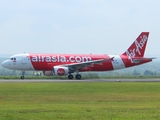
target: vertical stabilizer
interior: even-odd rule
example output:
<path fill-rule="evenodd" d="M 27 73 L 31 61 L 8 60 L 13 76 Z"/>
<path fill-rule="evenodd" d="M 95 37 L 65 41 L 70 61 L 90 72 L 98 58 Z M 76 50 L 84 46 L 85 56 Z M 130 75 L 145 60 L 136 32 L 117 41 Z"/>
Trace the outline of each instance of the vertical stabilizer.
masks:
<path fill-rule="evenodd" d="M 127 49 L 128 50 L 121 55 L 125 55 L 132 58 L 137 57 L 143 57 L 145 52 L 145 50 L 147 43 L 149 35 L 149 32 L 142 32 L 138 37 L 133 43 L 133 44 Z"/>

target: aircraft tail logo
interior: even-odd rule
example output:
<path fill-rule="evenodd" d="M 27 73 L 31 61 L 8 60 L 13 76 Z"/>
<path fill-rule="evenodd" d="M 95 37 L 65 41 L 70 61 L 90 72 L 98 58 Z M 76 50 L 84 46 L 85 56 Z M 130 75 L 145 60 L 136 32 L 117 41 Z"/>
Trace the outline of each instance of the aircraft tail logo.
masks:
<path fill-rule="evenodd" d="M 145 52 L 146 47 L 149 35 L 149 32 L 142 32 L 138 37 L 127 50 L 127 51 L 122 54 L 122 55 L 126 55 L 127 56 L 131 59 L 137 57 L 143 57 Z"/>

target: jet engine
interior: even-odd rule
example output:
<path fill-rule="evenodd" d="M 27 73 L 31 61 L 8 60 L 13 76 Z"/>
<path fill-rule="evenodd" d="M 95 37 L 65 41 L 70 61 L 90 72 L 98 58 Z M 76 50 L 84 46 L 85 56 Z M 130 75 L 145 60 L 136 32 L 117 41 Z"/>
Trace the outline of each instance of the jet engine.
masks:
<path fill-rule="evenodd" d="M 43 71 L 43 74 L 46 76 L 52 76 L 56 75 L 61 76 L 66 75 L 70 72 L 69 71 L 68 67 L 54 66 L 52 71 Z"/>
<path fill-rule="evenodd" d="M 69 72 L 69 68 L 68 67 L 54 66 L 53 69 L 52 73 L 53 71 L 53 75 L 64 76 L 62 75 L 67 75 Z"/>

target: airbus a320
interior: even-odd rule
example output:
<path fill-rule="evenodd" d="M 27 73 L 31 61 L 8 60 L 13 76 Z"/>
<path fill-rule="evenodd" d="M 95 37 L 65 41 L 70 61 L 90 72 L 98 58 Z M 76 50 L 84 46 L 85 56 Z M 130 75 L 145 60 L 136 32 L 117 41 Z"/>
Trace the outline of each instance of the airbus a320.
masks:
<path fill-rule="evenodd" d="M 91 71 L 107 71 L 121 69 L 139 65 L 150 62 L 155 58 L 150 58 L 144 57 L 145 50 L 149 35 L 149 32 L 142 32 L 138 37 L 124 53 L 119 55 L 98 54 L 32 54 L 28 53 L 22 54 L 17 54 L 10 57 L 10 59 L 4 61 L 2 64 L 3 67 L 9 69 L 14 70 L 18 70 L 22 71 L 22 74 L 21 79 L 24 79 L 24 75 L 25 71 L 43 71 L 44 75 L 49 76 L 54 75 L 61 76 L 68 75 L 68 79 L 72 79 L 75 77 L 71 74 L 76 72 L 75 78 L 77 79 L 81 79 L 81 75 L 80 72 Z"/>

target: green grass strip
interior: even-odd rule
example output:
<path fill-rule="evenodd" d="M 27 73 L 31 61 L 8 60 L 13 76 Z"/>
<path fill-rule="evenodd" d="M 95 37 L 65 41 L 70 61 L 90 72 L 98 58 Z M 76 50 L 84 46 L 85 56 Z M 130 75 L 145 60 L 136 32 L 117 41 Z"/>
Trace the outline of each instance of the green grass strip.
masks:
<path fill-rule="evenodd" d="M 67 83 L 0 83 L 0 120 L 62 120 L 122 120 L 160 120 L 160 82 L 108 82 L 103 83 L 89 82 L 86 83 L 82 82 L 77 83 L 73 82 Z"/>

